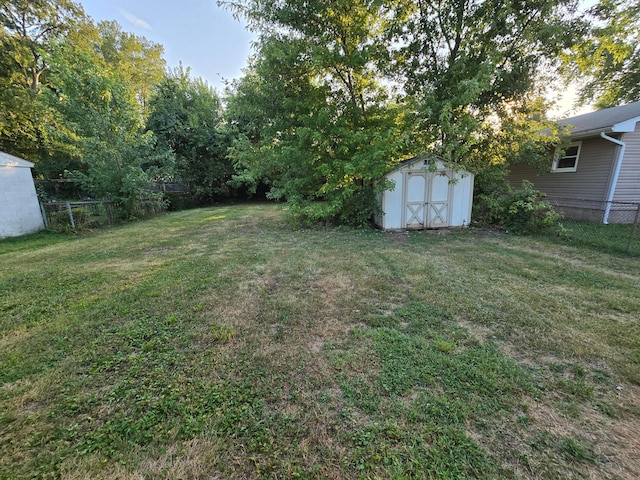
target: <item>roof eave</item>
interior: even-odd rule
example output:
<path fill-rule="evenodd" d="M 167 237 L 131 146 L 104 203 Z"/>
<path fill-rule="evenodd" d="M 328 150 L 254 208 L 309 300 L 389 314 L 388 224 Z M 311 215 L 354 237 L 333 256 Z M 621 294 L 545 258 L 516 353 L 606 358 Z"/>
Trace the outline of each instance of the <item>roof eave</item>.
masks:
<path fill-rule="evenodd" d="M 627 133 L 634 132 L 636 128 L 636 124 L 640 121 L 640 116 L 635 117 L 622 122 L 620 122 L 612 126 L 612 132 Z"/>
<path fill-rule="evenodd" d="M 582 131 L 574 131 L 570 132 L 571 139 L 579 140 L 582 139 L 599 136 L 603 131 L 605 134 L 612 133 L 630 133 L 635 131 L 637 123 L 640 122 L 640 116 L 634 117 L 612 125 L 607 125 Z"/>
<path fill-rule="evenodd" d="M 4 152 L 0 152 L 0 166 L 7 167 L 33 168 L 35 166 L 34 163 L 25 160 L 6 153 Z"/>

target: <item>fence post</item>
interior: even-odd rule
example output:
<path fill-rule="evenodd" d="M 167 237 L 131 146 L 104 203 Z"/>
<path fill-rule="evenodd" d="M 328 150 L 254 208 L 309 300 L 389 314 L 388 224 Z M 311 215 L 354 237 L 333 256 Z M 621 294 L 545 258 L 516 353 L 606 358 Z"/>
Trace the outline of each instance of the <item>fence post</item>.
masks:
<path fill-rule="evenodd" d="M 43 204 L 39 202 L 41 213 L 43 219 L 44 227 L 48 229 L 49 225 L 47 214 L 45 208 Z"/>
<path fill-rule="evenodd" d="M 68 212 L 71 225 L 72 228 L 75 229 L 75 224 L 72 211 L 71 205 L 69 201 L 67 201 L 66 204 Z"/>
<path fill-rule="evenodd" d="M 630 254 L 632 242 L 635 236 L 637 226 L 640 220 L 640 202 L 637 207 L 633 225 L 630 233 L 626 251 L 627 254 Z"/>

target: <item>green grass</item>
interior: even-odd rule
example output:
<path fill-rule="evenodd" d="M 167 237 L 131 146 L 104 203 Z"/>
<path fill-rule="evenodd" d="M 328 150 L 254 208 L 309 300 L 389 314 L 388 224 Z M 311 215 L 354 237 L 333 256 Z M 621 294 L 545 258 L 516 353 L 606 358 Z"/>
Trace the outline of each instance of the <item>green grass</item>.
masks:
<path fill-rule="evenodd" d="M 640 389 L 640 266 L 636 259 L 541 239 L 474 232 L 389 234 L 375 231 L 290 229 L 274 205 L 244 205 L 180 212 L 80 235 L 39 234 L 0 242 L 0 479 L 51 478 L 365 478 L 633 478 L 640 475 L 637 454 L 640 413 L 637 400 Z"/>
<path fill-rule="evenodd" d="M 556 236 L 555 241 L 583 248 L 590 248 L 601 252 L 636 257 L 640 256 L 640 226 L 631 224 L 612 224 L 604 225 L 593 222 L 581 221 L 568 219 L 562 221 L 562 230 L 560 235 Z"/>

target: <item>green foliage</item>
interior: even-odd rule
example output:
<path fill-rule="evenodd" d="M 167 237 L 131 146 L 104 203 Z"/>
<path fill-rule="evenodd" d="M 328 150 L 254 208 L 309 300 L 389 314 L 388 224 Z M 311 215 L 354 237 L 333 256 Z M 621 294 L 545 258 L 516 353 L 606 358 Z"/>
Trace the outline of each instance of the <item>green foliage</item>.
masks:
<path fill-rule="evenodd" d="M 562 216 L 553 209 L 551 204 L 544 200 L 544 193 L 533 189 L 533 184 L 527 181 L 523 181 L 521 189 L 514 190 L 507 198 L 505 202 L 506 210 L 502 224 L 506 230 L 511 232 L 528 234 L 551 228 L 557 225 Z"/>
<path fill-rule="evenodd" d="M 550 203 L 544 200 L 544 194 L 534 189 L 532 183 L 524 180 L 521 189 L 513 190 L 506 188 L 498 188 L 494 191 L 478 195 L 474 213 L 474 219 L 484 225 L 497 225 L 509 232 L 519 234 L 531 234 L 550 229 L 559 225 L 561 215 L 555 211 Z"/>
<path fill-rule="evenodd" d="M 571 9 L 574 0 L 560 0 L 547 2 L 487 0 L 480 2 L 464 2 L 453 0 L 440 2 L 401 2 L 394 11 L 397 18 L 389 37 L 396 40 L 393 67 L 415 107 L 416 132 L 427 147 L 433 148 L 444 158 L 466 165 L 469 155 L 483 148 L 483 133 L 489 121 L 495 123 L 497 114 L 513 102 L 519 103 L 536 89 L 536 81 L 544 79 L 544 72 L 554 61 L 559 51 L 573 42 Z M 484 163 L 491 164 L 491 153 Z"/>
<path fill-rule="evenodd" d="M 580 86 L 580 101 L 584 103 L 595 101 L 597 106 L 601 108 L 611 107 L 640 100 L 640 33 L 638 26 L 640 19 L 640 4 L 633 0 L 601 0 L 586 12 L 585 17 L 588 22 L 585 35 L 563 58 L 565 65 L 564 73 L 566 79 L 577 81 Z"/>
<path fill-rule="evenodd" d="M 51 49 L 51 44 L 67 35 L 72 28 L 85 17 L 80 6 L 69 0 L 38 0 L 34 1 L 14 0 L 3 0 L 0 4 L 0 150 L 25 158 L 37 164 L 46 157 L 51 146 L 47 133 L 47 127 L 55 127 L 57 120 L 53 112 L 41 101 L 40 94 L 45 87 L 51 87 L 47 56 Z"/>
<path fill-rule="evenodd" d="M 150 104 L 150 114 L 147 120 L 147 128 L 154 133 L 162 145 L 172 151 L 176 158 L 176 180 L 188 183 L 192 194 L 199 203 L 209 203 L 215 199 L 230 194 L 229 182 L 233 171 L 232 163 L 227 157 L 227 150 L 230 145 L 230 140 L 223 121 L 222 104 L 216 91 L 200 78 L 190 79 L 189 70 L 180 66 L 168 75 L 158 86 Z"/>
<path fill-rule="evenodd" d="M 46 56 L 52 42 L 65 36 L 75 23 L 84 17 L 82 7 L 70 0 L 3 0 L 0 4 L 0 25 L 2 25 L 1 38 L 7 49 L 4 53 L 10 57 L 18 71 L 22 73 L 22 85 L 27 87 L 34 91 L 38 91 L 42 83 L 42 75 L 46 74 L 48 66 Z"/>
<path fill-rule="evenodd" d="M 375 208 L 371 189 L 395 163 L 407 153 L 409 142 L 404 123 L 404 109 L 390 94 L 389 88 L 382 82 L 383 74 L 376 64 L 385 62 L 383 33 L 388 27 L 389 19 L 384 13 L 388 5 L 363 1 L 316 3 L 289 1 L 273 6 L 249 0 L 227 5 L 246 16 L 253 28 L 262 33 L 259 49 L 246 76 L 234 85 L 229 104 L 232 123 L 240 134 L 230 152 L 239 173 L 233 181 L 254 186 L 259 182 L 269 184 L 271 198 L 285 200 L 294 215 L 300 215 L 302 221 L 325 221 L 361 225 Z"/>
<path fill-rule="evenodd" d="M 105 21 L 95 24 L 89 20 L 79 24 L 69 32 L 66 40 L 77 48 L 92 52 L 96 58 L 103 62 L 119 74 L 128 87 L 127 93 L 131 102 L 136 104 L 145 119 L 149 112 L 149 102 L 155 88 L 165 77 L 165 61 L 162 56 L 164 51 L 163 46 L 122 30 L 121 26 L 115 21 Z"/>
<path fill-rule="evenodd" d="M 138 107 L 126 83 L 121 75 L 95 57 L 91 52 L 63 43 L 50 58 L 51 68 L 56 80 L 56 90 L 47 92 L 47 101 L 65 120 L 65 127 L 51 133 L 59 143 L 72 145 L 81 163 L 78 169 L 65 172 L 68 176 L 79 180 L 87 193 L 96 198 L 113 201 L 123 218 L 134 216 L 140 203 L 154 195 L 147 192 L 148 183 L 159 180 L 172 173 L 173 158 L 170 152 L 156 147 L 156 141 L 151 132 L 144 132 Z"/>
<path fill-rule="evenodd" d="M 305 2 L 293 0 L 270 4 L 254 0 L 235 2 L 220 2 L 244 17 L 261 36 L 257 53 L 246 76 L 236 84 L 229 103 L 239 136 L 230 152 L 238 172 L 233 181 L 254 188 L 260 181 L 271 186 L 271 198 L 286 200 L 295 215 L 301 214 L 303 221 L 321 219 L 356 225 L 374 209 L 373 204 L 359 201 L 371 197 L 363 191 L 375 185 L 401 158 L 428 150 L 480 174 L 492 175 L 495 165 L 518 158 L 537 165 L 547 144 L 555 142 L 555 135 L 545 136 L 540 133 L 547 129 L 555 134 L 558 128 L 544 120 L 544 105 L 535 83 L 562 48 L 572 44 L 572 0 L 509 2 L 502 1 L 417 3 L 405 0 Z"/>
<path fill-rule="evenodd" d="M 143 133 L 141 120 L 144 116 L 152 86 L 165 75 L 161 46 L 122 31 L 116 22 L 96 24 L 85 16 L 81 6 L 69 0 L 50 0 L 1 2 L 0 19 L 3 28 L 0 34 L 0 134 L 0 149 L 25 157 L 36 164 L 35 170 L 38 177 L 57 178 L 69 174 L 80 180 L 87 194 L 115 202 L 122 217 L 136 216 L 150 196 L 145 191 L 148 183 L 167 175 L 171 169 L 173 160 L 169 151 L 157 149 L 153 135 Z"/>

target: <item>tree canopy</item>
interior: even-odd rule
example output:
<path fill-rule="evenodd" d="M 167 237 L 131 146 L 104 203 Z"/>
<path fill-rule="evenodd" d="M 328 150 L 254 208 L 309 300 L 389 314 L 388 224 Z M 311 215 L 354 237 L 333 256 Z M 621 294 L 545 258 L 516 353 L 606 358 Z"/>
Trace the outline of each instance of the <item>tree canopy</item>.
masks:
<path fill-rule="evenodd" d="M 0 8 L 0 149 L 14 153 L 37 162 L 46 142 L 43 130 L 44 121 L 50 120 L 51 116 L 38 101 L 38 95 L 41 91 L 42 84 L 48 84 L 48 53 L 53 42 L 60 40 L 79 22 L 84 21 L 84 13 L 80 6 L 68 0 L 1 0 Z"/>
<path fill-rule="evenodd" d="M 227 150 L 230 144 L 228 133 L 224 123 L 222 103 L 216 91 L 200 78 L 192 79 L 189 70 L 181 66 L 169 72 L 158 85 L 150 102 L 150 115 L 147 121 L 147 128 L 155 134 L 161 145 L 167 148 L 175 154 L 176 160 L 175 179 L 188 184 L 192 195 L 198 203 L 210 202 L 215 198 L 229 194 L 230 189 L 228 184 L 232 174 L 232 165 L 227 156 Z"/>
<path fill-rule="evenodd" d="M 244 79 L 238 81 L 231 105 L 236 112 L 244 104 L 254 117 L 249 137 L 237 139 L 232 155 L 241 168 L 242 178 L 254 181 L 256 176 L 267 176 L 273 198 L 285 198 L 293 210 L 310 217 L 358 223 L 375 209 L 375 191 L 389 186 L 380 181 L 385 173 L 409 154 L 433 152 L 454 163 L 478 168 L 478 149 L 501 137 L 494 132 L 509 120 L 508 112 L 523 111 L 536 103 L 536 82 L 543 74 L 543 68 L 555 63 L 561 50 L 572 46 L 575 0 L 534 1 L 450 0 L 435 2 L 415 2 L 407 0 L 310 1 L 288 0 L 267 3 L 257 0 L 222 3 L 247 19 L 251 27 L 260 34 L 259 49 Z M 485 156 L 485 166 L 495 163 L 495 157 L 506 149 L 492 148 L 492 154 Z"/>
<path fill-rule="evenodd" d="M 159 150 L 152 132 L 145 133 L 144 121 L 146 105 L 154 85 L 164 77 L 163 47 L 122 31 L 115 22 L 104 22 L 97 25 L 85 15 L 80 6 L 68 0 L 44 0 L 32 1 L 13 0 L 2 2 L 0 12 L 2 49 L 0 57 L 0 149 L 30 159 L 36 164 L 36 175 L 47 178 L 73 177 L 81 181 L 86 194 L 115 201 L 123 216 L 132 215 L 142 198 L 149 182 L 167 173 L 173 166 L 172 152 Z"/>
<path fill-rule="evenodd" d="M 580 86 L 580 103 L 595 102 L 596 106 L 601 108 L 615 106 L 640 100 L 640 3 L 634 0 L 602 0 L 587 11 L 588 21 L 583 29 L 586 33 L 575 46 L 565 57 L 566 77 L 570 80 L 577 81 Z"/>

